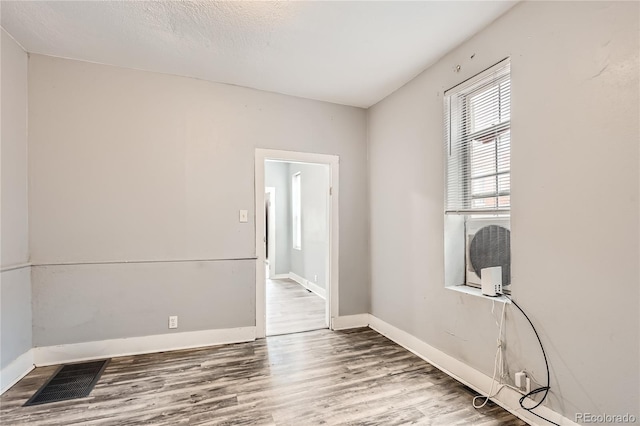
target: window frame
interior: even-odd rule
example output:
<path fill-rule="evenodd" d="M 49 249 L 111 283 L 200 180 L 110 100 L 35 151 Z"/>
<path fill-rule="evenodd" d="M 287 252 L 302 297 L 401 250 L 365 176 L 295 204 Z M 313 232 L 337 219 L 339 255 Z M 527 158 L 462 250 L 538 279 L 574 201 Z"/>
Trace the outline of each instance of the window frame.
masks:
<path fill-rule="evenodd" d="M 496 198 L 495 210 L 500 210 L 499 198 L 502 196 L 511 196 L 510 184 L 509 190 L 501 193 L 500 188 L 499 176 L 504 175 L 510 175 L 511 171 L 511 165 L 507 171 L 499 171 L 499 139 L 502 135 L 511 131 L 511 119 L 509 110 L 509 119 L 504 121 L 500 121 L 500 116 L 502 112 L 501 87 L 502 83 L 510 80 L 510 73 L 493 81 L 489 84 L 476 88 L 467 93 L 463 93 L 464 98 L 464 102 L 461 108 L 464 110 L 463 116 L 465 117 L 464 123 L 461 127 L 465 130 L 461 136 L 469 141 L 460 153 L 466 156 L 464 162 L 469 168 L 470 172 L 467 180 L 462 184 L 467 186 L 463 191 L 465 197 L 468 197 L 471 202 L 470 210 L 474 210 L 473 205 L 473 199 L 481 199 Z M 472 127 L 472 122 L 473 118 L 470 105 L 473 96 L 490 90 L 496 86 L 498 89 L 497 105 L 499 120 L 499 124 L 488 127 L 472 132 L 466 130 Z M 473 155 L 473 142 L 480 138 L 489 139 L 492 135 L 491 142 L 495 147 L 495 173 L 488 173 L 484 175 L 474 177 L 472 172 L 473 168 L 472 153 Z M 486 193 L 481 196 L 474 196 L 473 189 L 473 180 L 495 176 L 495 192 L 491 193 Z M 503 211 L 510 212 L 510 200 L 509 202 L 509 208 Z M 488 71 L 486 71 L 477 75 L 479 76 Z M 509 158 L 510 156 L 510 146 L 509 148 Z"/>
<path fill-rule="evenodd" d="M 509 119 L 505 121 L 474 132 L 468 130 L 471 126 L 470 99 L 475 95 L 497 86 L 499 90 L 501 84 L 511 80 L 510 58 L 506 58 L 501 61 L 468 79 L 452 87 L 444 92 L 445 110 L 445 180 L 445 213 L 472 214 L 485 214 L 489 213 L 504 214 L 510 212 L 510 202 L 507 208 L 500 208 L 497 199 L 495 208 L 473 208 L 471 202 L 472 181 L 470 167 L 471 145 L 474 137 L 481 136 L 485 137 L 495 135 L 494 142 L 497 156 L 497 138 L 501 135 L 511 131 L 511 111 L 509 99 Z M 459 184 L 461 189 L 454 193 L 456 199 L 454 203 L 457 207 L 451 208 L 449 185 L 450 181 L 451 156 L 457 157 L 453 162 L 457 164 L 457 177 L 464 178 Z M 465 166 L 469 166 L 469 173 L 459 173 Z M 496 186 L 495 198 L 500 197 L 498 185 Z M 496 161 L 496 174 L 487 175 L 507 174 L 497 172 L 499 165 Z M 495 74 L 493 81 L 485 81 Z M 488 198 L 492 197 L 483 196 L 476 199 Z M 498 109 L 503 106 L 498 102 Z M 509 162 L 510 164 L 510 146 L 509 148 Z M 460 142 L 465 139 L 464 144 Z M 509 164 L 509 173 L 511 169 Z"/>
<path fill-rule="evenodd" d="M 291 222 L 292 226 L 292 248 L 296 250 L 302 250 L 302 217 L 301 188 L 302 184 L 301 179 L 301 172 L 297 172 L 292 175 L 291 192 L 291 196 L 292 218 Z"/>
<path fill-rule="evenodd" d="M 512 121 L 510 91 L 511 75 L 510 58 L 505 59 L 444 92 L 445 121 L 445 209 L 445 286 L 450 288 L 461 287 L 481 288 L 479 284 L 470 281 L 468 259 L 469 225 L 477 221 L 492 220 L 498 223 L 507 221 L 507 228 L 510 232 L 511 202 L 511 126 Z M 493 124 L 472 132 L 474 120 L 471 102 L 474 97 L 496 89 L 497 124 Z M 475 142 L 485 142 L 493 144 L 493 160 L 480 159 L 480 164 L 474 167 L 493 168 L 493 172 L 475 176 L 472 156 Z M 474 180 L 493 177 L 494 191 L 473 194 Z M 501 170 L 501 162 L 500 139 L 501 135 L 508 135 L 508 170 Z M 493 207 L 474 207 L 474 199 L 487 200 L 495 199 Z M 508 191 L 500 190 L 505 183 L 499 177 L 508 175 Z M 458 223 L 461 230 L 452 232 L 448 223 Z M 500 206 L 500 197 L 509 196 L 508 204 Z M 503 91 L 503 83 L 509 82 L 508 99 Z M 495 108 L 481 110 L 484 116 L 491 114 Z M 510 294 L 510 285 L 506 285 L 502 293 Z M 455 272 L 456 268 L 464 268 L 463 274 Z M 463 241 L 454 242 L 462 235 Z M 508 106 L 508 113 L 504 112 L 503 107 Z M 503 116 L 508 116 L 507 120 L 501 121 Z M 452 222 L 455 216 L 460 218 Z"/>

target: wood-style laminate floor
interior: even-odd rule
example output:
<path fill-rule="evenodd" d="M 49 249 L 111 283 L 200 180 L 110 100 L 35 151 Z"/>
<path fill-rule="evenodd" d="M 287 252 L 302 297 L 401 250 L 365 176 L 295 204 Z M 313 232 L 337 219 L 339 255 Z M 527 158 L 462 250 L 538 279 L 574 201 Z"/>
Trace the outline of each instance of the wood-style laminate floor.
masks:
<path fill-rule="evenodd" d="M 0 424 L 5 425 L 270 425 L 393 425 L 408 424 L 431 425 L 524 425 L 519 420 L 493 403 L 478 411 L 471 406 L 471 393 L 459 383 L 411 353 L 370 329 L 364 328 L 337 332 L 326 330 L 270 337 L 253 342 L 182 351 L 114 358 L 88 398 L 28 407 L 21 407 L 57 367 L 38 367 L 0 398 Z"/>
<path fill-rule="evenodd" d="M 267 279 L 266 296 L 266 332 L 268 336 L 275 335 L 293 333 L 304 331 L 315 330 L 328 327 L 325 318 L 325 300 L 314 293 L 308 291 L 299 284 L 291 280 L 273 280 Z"/>

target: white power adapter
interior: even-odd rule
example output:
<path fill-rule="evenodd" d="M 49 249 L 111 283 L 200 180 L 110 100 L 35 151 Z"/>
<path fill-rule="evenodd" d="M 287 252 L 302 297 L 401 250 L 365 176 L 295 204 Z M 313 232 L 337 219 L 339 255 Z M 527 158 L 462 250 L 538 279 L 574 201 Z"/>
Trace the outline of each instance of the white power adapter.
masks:
<path fill-rule="evenodd" d="M 531 379 L 526 375 L 528 374 L 524 371 L 520 371 L 522 372 L 517 372 L 515 375 L 515 387 L 519 389 L 522 392 L 529 393 L 531 390 Z"/>
<path fill-rule="evenodd" d="M 502 294 L 502 269 L 501 265 L 496 267 L 492 267 L 486 268 L 481 269 L 481 293 L 484 295 L 493 297 L 498 296 Z"/>

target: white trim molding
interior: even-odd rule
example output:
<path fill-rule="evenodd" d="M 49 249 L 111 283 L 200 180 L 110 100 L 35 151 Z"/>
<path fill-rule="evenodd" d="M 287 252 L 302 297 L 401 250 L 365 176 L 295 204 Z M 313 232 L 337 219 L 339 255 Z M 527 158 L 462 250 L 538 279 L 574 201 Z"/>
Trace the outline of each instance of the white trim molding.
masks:
<path fill-rule="evenodd" d="M 326 293 L 325 289 L 312 282 L 311 281 L 296 274 L 293 272 L 288 273 L 288 278 L 296 282 L 302 286 L 306 289 L 314 293 L 320 297 L 326 300 Z"/>
<path fill-rule="evenodd" d="M 369 315 L 369 327 L 403 347 L 458 381 L 484 395 L 491 387 L 492 378 L 443 352 L 431 346 L 412 335 L 372 315 Z M 509 388 L 504 388 L 497 397 L 490 399 L 503 408 L 529 424 L 535 425 L 546 426 L 547 423 L 536 417 L 520 407 L 519 402 L 521 394 Z M 556 412 L 544 406 L 536 408 L 537 413 L 563 426 L 579 426 L 578 424 Z"/>
<path fill-rule="evenodd" d="M 332 319 L 332 330 L 343 330 L 357 328 L 368 327 L 370 323 L 370 314 L 355 314 L 357 315 L 339 316 Z"/>
<path fill-rule="evenodd" d="M 247 342 L 255 340 L 256 334 L 254 326 L 236 328 L 207 330 L 115 339 L 41 347 L 32 348 L 34 363 L 37 367 L 105 358 L 196 348 L 233 343 Z"/>
<path fill-rule="evenodd" d="M 306 288 L 305 282 L 306 280 L 302 277 L 293 272 L 289 272 L 287 276 L 290 280 L 292 280 Z"/>
<path fill-rule="evenodd" d="M 0 370 L 0 395 L 9 389 L 30 372 L 34 367 L 34 358 L 33 349 L 30 349 L 21 355 L 4 368 Z"/>
<path fill-rule="evenodd" d="M 325 289 L 312 282 L 308 280 L 307 281 L 307 286 L 306 288 L 320 297 L 326 300 L 326 293 Z"/>
<path fill-rule="evenodd" d="M 274 279 L 276 275 L 277 255 L 276 243 L 277 239 L 276 232 L 277 234 L 276 218 L 279 213 L 282 214 L 282 212 L 279 212 L 276 207 L 276 187 L 265 187 L 265 194 L 270 194 L 269 217 L 269 223 L 265 224 L 266 228 L 268 231 L 269 238 L 267 242 L 268 246 L 267 248 L 269 252 L 269 259 L 265 260 L 268 270 L 267 279 Z"/>

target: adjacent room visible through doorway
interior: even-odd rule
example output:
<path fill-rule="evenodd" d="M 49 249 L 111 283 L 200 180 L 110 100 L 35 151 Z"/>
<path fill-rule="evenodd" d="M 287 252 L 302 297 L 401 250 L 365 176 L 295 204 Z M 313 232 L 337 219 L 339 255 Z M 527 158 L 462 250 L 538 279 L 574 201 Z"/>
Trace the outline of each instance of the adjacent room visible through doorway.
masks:
<path fill-rule="evenodd" d="M 330 178 L 328 165 L 283 161 L 266 160 L 264 166 L 265 170 L 264 239 L 266 299 L 266 335 L 274 335 L 328 328 L 327 311 L 327 296 L 329 248 L 329 204 Z"/>
<path fill-rule="evenodd" d="M 338 224 L 339 210 L 339 158 L 333 155 L 260 149 L 256 149 L 255 164 L 255 187 L 262 189 L 256 191 L 255 205 L 260 213 L 256 214 L 256 327 L 256 338 L 269 335 L 286 334 L 332 327 L 333 319 L 338 316 L 339 290 Z"/>

